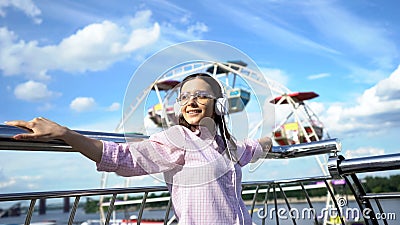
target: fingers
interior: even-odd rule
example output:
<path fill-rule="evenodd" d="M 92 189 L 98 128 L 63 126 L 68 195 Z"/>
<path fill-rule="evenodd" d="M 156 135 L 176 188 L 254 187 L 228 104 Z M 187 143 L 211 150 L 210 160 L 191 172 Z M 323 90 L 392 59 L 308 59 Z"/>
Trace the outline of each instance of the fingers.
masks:
<path fill-rule="evenodd" d="M 5 123 L 6 125 L 15 126 L 22 127 L 26 127 L 30 126 L 29 123 L 29 122 L 21 120 L 16 120 L 14 121 L 6 121 Z"/>
<path fill-rule="evenodd" d="M 36 123 L 40 121 L 46 121 L 48 120 L 42 117 L 36 117 L 30 121 L 18 120 L 10 121 L 6 121 L 5 124 L 8 125 L 12 126 L 25 127 L 30 129 L 33 128 Z"/>
<path fill-rule="evenodd" d="M 16 140 L 26 140 L 33 139 L 37 139 L 37 136 L 35 134 L 31 133 L 25 133 L 21 134 L 18 134 L 13 137 Z"/>
<path fill-rule="evenodd" d="M 38 139 L 40 135 L 41 136 L 44 136 L 40 134 L 42 132 L 36 132 L 35 130 L 36 125 L 42 120 L 43 122 L 45 119 L 41 117 L 36 117 L 38 118 L 35 118 L 30 121 L 17 120 L 11 121 L 6 121 L 5 123 L 6 125 L 15 126 L 25 130 L 29 132 L 30 133 L 23 133 L 15 135 L 13 138 L 17 140 L 30 139 Z"/>

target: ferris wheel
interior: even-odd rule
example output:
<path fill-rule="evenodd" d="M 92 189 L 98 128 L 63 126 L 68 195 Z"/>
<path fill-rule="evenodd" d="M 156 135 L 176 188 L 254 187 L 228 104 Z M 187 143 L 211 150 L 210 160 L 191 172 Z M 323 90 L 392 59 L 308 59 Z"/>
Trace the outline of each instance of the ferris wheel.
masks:
<path fill-rule="evenodd" d="M 264 88 L 264 90 L 269 90 L 272 84 L 272 88 L 276 90 L 283 90 L 283 94 L 287 89 L 278 83 L 266 80 L 263 75 L 247 68 L 247 64 L 241 61 L 229 61 L 224 63 L 218 62 L 210 62 L 193 62 L 172 69 L 161 75 L 158 80 L 153 82 L 138 95 L 131 103 L 128 110 L 124 113 L 123 117 L 116 128 L 116 132 L 123 132 L 124 124 L 131 119 L 135 112 L 143 103 L 147 99 L 150 94 L 154 94 L 157 98 L 157 102 L 153 103 L 148 110 L 148 117 L 158 126 L 170 126 L 176 124 L 176 120 L 173 109 L 173 105 L 181 80 L 188 75 L 200 72 L 205 72 L 220 80 L 225 89 L 229 104 L 229 113 L 234 113 L 243 111 L 250 99 L 250 94 L 249 87 L 243 89 L 243 82 L 240 84 L 240 79 L 244 80 L 248 82 L 252 82 Z"/>
<path fill-rule="evenodd" d="M 218 79 L 223 84 L 229 104 L 229 113 L 234 114 L 241 113 L 257 99 L 259 106 L 258 110 L 272 109 L 267 113 L 274 114 L 272 122 L 266 122 L 271 115 L 260 117 L 249 116 L 249 130 L 245 137 L 254 138 L 261 133 L 260 130 L 267 130 L 262 135 L 270 135 L 276 145 L 288 145 L 304 143 L 329 139 L 329 134 L 321 121 L 306 102 L 319 96 L 314 92 L 294 92 L 278 82 L 266 76 L 260 70 L 249 68 L 245 62 L 239 60 L 235 61 L 220 62 L 216 61 L 201 61 L 189 62 L 175 67 L 162 74 L 131 101 L 128 108 L 116 128 L 116 132 L 127 132 L 126 127 L 124 131 L 124 125 L 128 120 L 132 120 L 136 110 L 142 107 L 147 107 L 145 113 L 144 120 L 151 121 L 147 126 L 151 126 L 161 128 L 172 126 L 177 124 L 177 119 L 173 109 L 173 105 L 177 96 L 181 80 L 188 75 L 195 73 L 204 72 L 208 73 Z M 327 163 L 328 157 L 324 155 L 314 156 L 324 175 L 330 175 L 325 166 Z M 153 95 L 153 102 L 149 102 L 149 95 Z M 260 96 L 256 95 L 264 95 L 265 100 L 261 100 Z M 146 124 L 143 122 L 144 132 L 146 129 Z M 146 133 L 150 135 L 151 131 Z"/>
<path fill-rule="evenodd" d="M 274 107 L 275 119 L 272 129 L 271 135 L 278 145 L 286 145 L 303 143 L 322 140 L 329 137 L 328 133 L 321 122 L 318 117 L 305 102 L 319 96 L 314 92 L 293 92 L 283 85 L 276 81 L 264 76 L 261 72 L 248 68 L 246 63 L 241 61 L 229 61 L 227 62 L 194 62 L 179 66 L 170 70 L 163 74 L 140 93 L 130 104 L 116 128 L 116 132 L 124 132 L 124 125 L 127 120 L 131 119 L 137 109 L 147 100 L 149 95 L 152 94 L 156 96 L 156 101 L 147 106 L 147 117 L 153 122 L 155 126 L 163 127 L 168 127 L 176 124 L 177 120 L 174 113 L 173 104 L 177 95 L 181 80 L 188 75 L 200 72 L 206 72 L 220 80 L 224 87 L 229 104 L 229 113 L 237 113 L 243 111 L 255 93 L 251 89 L 251 87 L 243 85 L 239 80 L 240 78 L 250 85 L 257 85 L 264 88 L 265 92 L 269 92 L 268 98 L 269 107 Z M 254 125 L 251 130 L 255 131 L 261 128 L 265 122 L 262 117 L 260 121 L 255 121 Z M 249 136 L 253 137 L 256 132 L 250 132 Z"/>

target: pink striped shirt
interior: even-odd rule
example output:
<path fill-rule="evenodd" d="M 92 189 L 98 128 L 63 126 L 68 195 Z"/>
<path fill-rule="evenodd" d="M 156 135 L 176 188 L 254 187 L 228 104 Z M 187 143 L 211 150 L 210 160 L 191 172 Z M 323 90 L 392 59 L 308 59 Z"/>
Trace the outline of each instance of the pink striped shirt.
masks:
<path fill-rule="evenodd" d="M 197 134 L 182 126 L 178 125 L 158 133 L 151 135 L 149 139 L 141 142 L 131 142 L 123 144 L 118 144 L 111 142 L 103 142 L 103 155 L 101 161 L 96 167 L 100 171 L 114 172 L 122 176 L 136 176 L 162 172 L 171 195 L 176 217 L 178 218 L 180 224 L 252 224 L 251 218 L 241 197 L 241 182 L 242 176 L 241 167 L 263 156 L 263 151 L 257 140 L 248 139 L 242 142 L 237 142 L 236 163 L 231 160 L 224 148 L 223 139 L 219 136 L 213 136 L 205 128 Z"/>

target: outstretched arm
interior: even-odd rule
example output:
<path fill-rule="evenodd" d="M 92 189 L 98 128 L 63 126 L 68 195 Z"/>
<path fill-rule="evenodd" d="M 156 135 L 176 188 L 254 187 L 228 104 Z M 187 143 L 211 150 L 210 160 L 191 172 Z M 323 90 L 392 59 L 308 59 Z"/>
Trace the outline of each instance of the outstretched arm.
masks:
<path fill-rule="evenodd" d="M 17 140 L 29 140 L 48 141 L 56 139 L 62 140 L 73 148 L 77 150 L 90 159 L 96 162 L 100 162 L 102 155 L 103 144 L 101 141 L 89 138 L 74 131 L 66 127 L 60 125 L 50 120 L 41 117 L 37 117 L 30 121 L 25 121 L 19 120 L 6 122 L 7 125 L 16 126 L 24 129 L 29 131 L 29 133 L 16 134 L 13 138 Z"/>

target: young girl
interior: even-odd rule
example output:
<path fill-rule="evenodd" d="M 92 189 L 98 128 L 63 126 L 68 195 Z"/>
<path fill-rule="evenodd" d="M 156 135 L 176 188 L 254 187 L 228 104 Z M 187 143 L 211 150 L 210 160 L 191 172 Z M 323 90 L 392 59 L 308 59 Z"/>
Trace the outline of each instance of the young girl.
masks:
<path fill-rule="evenodd" d="M 251 218 L 241 197 L 241 181 L 242 177 L 241 168 L 250 162 L 265 157 L 272 145 L 271 139 L 267 137 L 256 140 L 237 141 L 232 137 L 227 129 L 224 119 L 227 110 L 225 106 L 222 87 L 218 81 L 207 74 L 200 73 L 188 76 L 181 83 L 180 94 L 177 100 L 176 107 L 179 118 L 179 125 L 171 127 L 161 132 L 151 135 L 148 140 L 122 144 L 91 139 L 81 135 L 67 128 L 41 117 L 28 121 L 11 121 L 6 123 L 9 125 L 20 126 L 32 131 L 31 133 L 19 134 L 13 137 L 18 140 L 24 140 L 33 139 L 42 140 L 61 139 L 95 162 L 99 171 L 115 172 L 122 176 L 136 176 L 162 172 L 171 195 L 176 217 L 181 224 L 252 224 Z"/>

